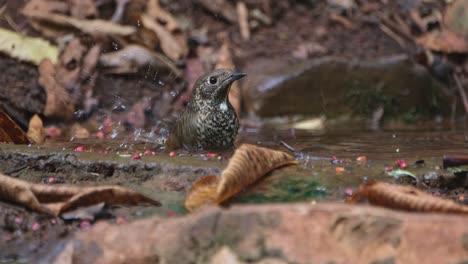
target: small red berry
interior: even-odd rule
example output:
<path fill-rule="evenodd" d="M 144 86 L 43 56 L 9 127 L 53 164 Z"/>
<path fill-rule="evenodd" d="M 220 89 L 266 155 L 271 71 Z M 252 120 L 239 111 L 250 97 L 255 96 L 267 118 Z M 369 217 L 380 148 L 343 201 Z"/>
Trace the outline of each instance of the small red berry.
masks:
<path fill-rule="evenodd" d="M 73 150 L 77 152 L 81 152 L 85 151 L 85 147 L 83 146 L 78 146 Z"/>
<path fill-rule="evenodd" d="M 144 155 L 155 155 L 156 153 L 154 151 L 150 150 L 145 150 L 144 153 Z"/>
<path fill-rule="evenodd" d="M 134 154 L 132 157 L 133 160 L 141 160 L 141 155 L 137 153 L 138 154 Z"/>
<path fill-rule="evenodd" d="M 176 152 L 175 151 L 171 151 L 169 154 L 170 157 L 172 157 L 176 156 Z"/>

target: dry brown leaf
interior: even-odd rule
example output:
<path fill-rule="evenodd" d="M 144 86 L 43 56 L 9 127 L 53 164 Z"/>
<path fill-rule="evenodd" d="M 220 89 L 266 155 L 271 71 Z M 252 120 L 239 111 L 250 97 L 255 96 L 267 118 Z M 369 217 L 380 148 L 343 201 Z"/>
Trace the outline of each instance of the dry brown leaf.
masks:
<path fill-rule="evenodd" d="M 0 173 L 0 200 L 19 204 L 37 212 L 51 214 L 56 216 L 68 211 L 81 207 L 98 204 L 103 202 L 110 205 L 117 204 L 127 204 L 134 205 L 140 203 L 147 203 L 153 205 L 160 206 L 159 202 L 143 195 L 124 188 L 119 186 L 103 186 L 91 187 L 46 185 L 38 184 L 33 184 L 4 175 Z"/>
<path fill-rule="evenodd" d="M 197 2 L 201 5 L 206 9 L 216 16 L 220 16 L 219 15 L 227 21 L 233 24 L 237 24 L 237 16 L 235 12 L 235 8 L 228 1 L 224 0 L 198 0 L 195 2 Z"/>
<path fill-rule="evenodd" d="M 129 45 L 119 51 L 102 54 L 99 60 L 101 66 L 114 68 L 107 71 L 107 72 L 118 73 L 124 73 L 135 72 L 141 67 L 147 65 L 151 65 L 157 68 L 168 69 L 177 76 L 181 76 L 182 74 L 175 64 L 168 59 L 163 55 L 138 45 Z"/>
<path fill-rule="evenodd" d="M 417 42 L 427 48 L 432 50 L 450 53 L 464 53 L 468 52 L 468 40 L 448 30 L 444 30 L 442 31 L 435 31 L 429 32 L 422 36 L 417 39 Z"/>
<path fill-rule="evenodd" d="M 242 144 L 235 152 L 233 156 L 230 160 L 227 166 L 223 171 L 221 177 L 217 190 L 218 199 L 217 202 L 221 202 L 236 194 L 248 186 L 261 178 L 271 171 L 279 167 L 290 164 L 297 164 L 297 161 L 289 154 L 285 152 L 270 149 L 248 144 Z"/>
<path fill-rule="evenodd" d="M 160 0 L 149 0 L 148 3 L 147 7 L 147 11 L 148 15 L 159 21 L 161 21 L 170 32 L 179 31 L 180 31 L 180 27 L 176 19 L 169 13 L 161 8 L 159 1 Z"/>
<path fill-rule="evenodd" d="M 444 15 L 444 25 L 450 30 L 464 37 L 468 37 L 468 1 L 464 0 L 453 1 L 455 2 L 448 6 Z"/>
<path fill-rule="evenodd" d="M 231 43 L 229 38 L 227 34 L 221 34 L 220 37 L 223 43 L 218 53 L 218 60 L 215 66 L 215 69 L 224 69 L 235 70 L 235 66 L 233 61 L 233 57 L 231 51 Z M 237 116 L 240 116 L 241 108 L 241 90 L 238 82 L 234 82 L 231 86 L 228 97 L 231 104 L 236 112 Z"/>
<path fill-rule="evenodd" d="M 188 193 L 186 198 L 185 205 L 189 211 L 193 211 L 205 205 L 214 204 L 219 204 L 238 193 L 263 177 L 269 172 L 279 167 L 290 164 L 297 164 L 297 161 L 292 156 L 285 152 L 269 149 L 248 144 L 243 144 L 235 151 L 226 168 L 222 172 L 221 177 L 217 177 L 212 175 L 204 177 L 196 181 Z"/>
<path fill-rule="evenodd" d="M 0 142 L 3 143 L 26 144 L 30 144 L 30 142 L 23 130 L 4 112 L 0 110 Z"/>
<path fill-rule="evenodd" d="M 86 139 L 90 137 L 90 132 L 84 127 L 77 123 L 76 123 L 72 125 L 71 130 L 71 134 L 73 138 L 80 139 Z"/>
<path fill-rule="evenodd" d="M 67 3 L 63 1 L 38 0 L 32 0 L 28 2 L 27 2 L 23 9 L 23 12 L 36 12 L 43 13 L 44 15 L 52 13 L 60 13 L 64 14 L 68 12 L 69 11 L 69 7 Z"/>
<path fill-rule="evenodd" d="M 244 40 L 249 40 L 250 38 L 250 29 L 248 19 L 248 10 L 246 4 L 242 1 L 238 1 L 236 6 L 237 10 L 238 19 L 240 31 L 241 35 Z"/>
<path fill-rule="evenodd" d="M 28 138 L 34 143 L 37 144 L 43 144 L 45 141 L 46 135 L 42 120 L 41 119 L 36 113 L 30 120 L 27 133 Z"/>
<path fill-rule="evenodd" d="M 188 192 L 186 197 L 185 206 L 189 211 L 193 211 L 205 205 L 211 204 L 215 204 L 217 197 L 217 188 L 219 181 L 219 177 L 214 175 L 209 175 L 201 178 L 196 181 L 192 186 Z"/>
<path fill-rule="evenodd" d="M 98 44 L 95 45 L 89 49 L 88 53 L 84 56 L 83 61 L 83 63 L 81 73 L 81 77 L 82 79 L 86 79 L 90 76 L 92 76 L 96 71 L 97 64 L 98 64 L 101 53 L 102 50 L 100 45 Z"/>
<path fill-rule="evenodd" d="M 59 85 L 61 85 L 64 89 L 72 94 L 76 93 L 80 89 L 77 89 L 80 77 L 81 69 L 80 63 L 86 53 L 86 49 L 78 38 L 74 38 L 69 42 L 60 56 L 58 65 L 56 65 L 55 69 L 56 73 L 55 75 L 55 79 Z"/>
<path fill-rule="evenodd" d="M 50 60 L 46 59 L 41 62 L 39 66 L 39 83 L 45 90 L 47 95 L 45 107 L 43 112 L 45 116 L 64 120 L 68 120 L 72 118 L 75 110 L 75 107 L 69 94 L 55 79 L 56 71 L 54 66 Z"/>
<path fill-rule="evenodd" d="M 76 18 L 82 19 L 87 18 L 92 18 L 97 17 L 97 11 L 96 4 L 94 0 L 68 0 L 71 10 L 71 15 Z"/>
<path fill-rule="evenodd" d="M 136 28 L 131 26 L 126 26 L 113 23 L 106 20 L 96 19 L 78 19 L 59 14 L 45 14 L 41 12 L 25 10 L 23 10 L 23 14 L 27 16 L 37 22 L 42 22 L 41 27 L 47 28 L 47 25 L 44 23 L 51 24 L 57 26 L 76 29 L 88 34 L 95 35 L 103 35 L 126 36 L 132 35 L 136 32 Z M 55 31 L 58 35 L 61 31 L 65 32 L 63 28 L 62 31 L 49 26 L 50 30 Z"/>
<path fill-rule="evenodd" d="M 370 183 L 360 187 L 360 189 L 351 199 L 350 203 L 354 203 L 362 197 L 368 199 L 371 204 L 401 210 L 424 212 L 434 212 L 455 213 L 464 214 L 468 213 L 468 206 L 461 205 L 451 200 L 446 199 L 431 195 L 425 192 L 411 186 L 407 186 L 385 183 Z"/>
<path fill-rule="evenodd" d="M 150 15 L 142 14 L 141 19 L 143 26 L 153 31 L 157 36 L 160 40 L 161 44 L 161 48 L 168 57 L 176 61 L 181 59 L 187 54 L 188 50 L 186 46 L 182 45 L 178 39 L 169 31 L 165 27 L 156 22 Z"/>

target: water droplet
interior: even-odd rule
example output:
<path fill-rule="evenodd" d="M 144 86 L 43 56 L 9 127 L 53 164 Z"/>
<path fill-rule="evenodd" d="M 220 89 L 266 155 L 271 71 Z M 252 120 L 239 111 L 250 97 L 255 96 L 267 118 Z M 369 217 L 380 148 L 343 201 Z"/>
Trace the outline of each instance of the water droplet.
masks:
<path fill-rule="evenodd" d="M 118 50 L 119 49 L 119 45 L 117 43 L 113 42 L 111 43 L 113 44 L 111 44 L 114 50 Z"/>

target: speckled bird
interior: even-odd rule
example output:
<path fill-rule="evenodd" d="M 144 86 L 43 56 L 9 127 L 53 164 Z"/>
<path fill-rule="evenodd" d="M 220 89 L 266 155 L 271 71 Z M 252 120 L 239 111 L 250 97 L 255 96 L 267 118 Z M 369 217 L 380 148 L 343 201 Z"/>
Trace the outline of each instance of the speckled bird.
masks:
<path fill-rule="evenodd" d="M 235 111 L 228 99 L 229 91 L 232 83 L 247 75 L 243 73 L 237 73 L 222 69 L 218 69 L 204 74 L 195 83 L 192 97 L 184 111 L 178 119 L 171 131 L 166 144 L 169 149 L 173 149 L 184 148 L 190 150 L 212 150 L 227 149 L 233 147 L 235 138 L 238 132 L 239 124 L 237 116 Z"/>

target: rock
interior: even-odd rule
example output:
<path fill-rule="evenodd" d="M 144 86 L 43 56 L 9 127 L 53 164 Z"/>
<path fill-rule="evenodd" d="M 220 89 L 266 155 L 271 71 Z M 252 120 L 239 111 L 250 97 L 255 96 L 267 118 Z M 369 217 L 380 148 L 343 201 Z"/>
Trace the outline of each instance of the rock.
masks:
<path fill-rule="evenodd" d="M 449 113 L 450 105 L 442 95 L 441 84 L 431 77 L 426 70 L 413 64 L 406 55 L 396 55 L 367 61 L 349 60 L 344 58 L 328 57 L 313 59 L 297 64 L 288 65 L 285 69 L 274 65 L 284 65 L 289 63 L 273 63 L 272 59 L 258 60 L 247 66 L 245 70 L 249 75 L 244 86 L 243 95 L 246 110 L 249 115 L 265 117 L 304 115 L 309 116 L 318 116 L 324 114 L 328 117 L 334 117 L 347 114 L 358 116 L 370 117 L 375 110 L 384 107 L 384 117 L 402 117 L 410 121 L 417 118 L 426 119 Z"/>
<path fill-rule="evenodd" d="M 388 263 L 458 263 L 468 258 L 468 251 L 466 245 L 468 230 L 465 216 L 442 214 L 421 214 L 400 212 L 369 206 L 351 206 L 334 203 L 312 204 L 298 204 L 237 206 L 229 209 L 211 208 L 188 216 L 163 220 L 155 217 L 137 221 L 130 224 L 117 226 L 106 223 L 97 224 L 90 231 L 77 234 L 75 238 L 54 246 L 42 263 L 84 263 L 208 263 L 214 259 L 223 259 L 238 263 L 376 263 L 384 260 Z"/>

